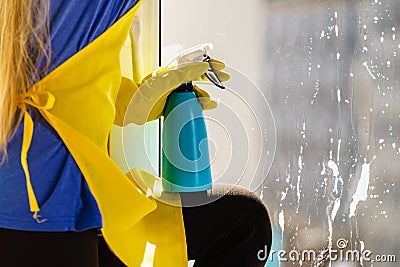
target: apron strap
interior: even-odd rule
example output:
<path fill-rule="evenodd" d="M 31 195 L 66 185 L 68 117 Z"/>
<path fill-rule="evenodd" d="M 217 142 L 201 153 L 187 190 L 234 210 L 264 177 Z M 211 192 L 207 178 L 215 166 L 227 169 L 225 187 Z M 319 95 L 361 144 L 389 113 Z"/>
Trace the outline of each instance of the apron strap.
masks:
<path fill-rule="evenodd" d="M 28 154 L 31 143 L 33 137 L 34 127 L 34 123 L 30 114 L 26 108 L 26 105 L 36 108 L 40 110 L 49 110 L 54 106 L 55 98 L 50 92 L 46 91 L 37 91 L 32 93 L 28 94 L 21 95 L 19 102 L 19 107 L 24 109 L 24 124 L 22 145 L 21 152 L 21 164 L 25 175 L 27 192 L 29 201 L 30 211 L 33 212 L 33 217 L 38 223 L 42 223 L 46 221 L 46 219 L 40 219 L 41 216 L 38 213 L 40 210 L 35 193 L 34 192 L 31 180 L 28 164 Z"/>

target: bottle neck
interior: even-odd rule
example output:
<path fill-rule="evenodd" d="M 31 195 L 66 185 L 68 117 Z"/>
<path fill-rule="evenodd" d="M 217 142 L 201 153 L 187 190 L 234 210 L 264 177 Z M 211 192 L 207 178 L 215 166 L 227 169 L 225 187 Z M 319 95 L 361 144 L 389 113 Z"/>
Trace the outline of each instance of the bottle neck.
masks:
<path fill-rule="evenodd" d="M 184 83 L 179 86 L 179 87 L 174 90 L 174 92 L 192 92 L 194 91 L 192 82 L 186 82 L 188 83 Z"/>

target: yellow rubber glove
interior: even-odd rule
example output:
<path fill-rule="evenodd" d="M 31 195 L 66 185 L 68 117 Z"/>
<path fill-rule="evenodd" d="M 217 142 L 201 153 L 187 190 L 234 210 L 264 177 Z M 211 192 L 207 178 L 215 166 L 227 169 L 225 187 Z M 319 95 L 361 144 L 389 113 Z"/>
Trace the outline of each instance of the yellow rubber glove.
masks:
<path fill-rule="evenodd" d="M 217 59 L 210 57 L 210 61 L 209 62 L 210 64 L 212 69 L 222 83 L 230 79 L 230 75 L 222 70 L 227 66 L 221 61 Z M 204 74 L 197 79 L 194 81 L 199 81 L 210 82 L 207 77 Z"/>
<path fill-rule="evenodd" d="M 122 79 L 120 91 L 117 97 L 117 111 L 116 118 L 114 123 L 120 126 L 124 126 L 129 123 L 133 123 L 141 125 L 148 121 L 157 119 L 163 115 L 164 108 L 168 95 L 175 89 L 183 83 L 191 81 L 209 81 L 204 74 L 209 70 L 210 65 L 217 76 L 221 81 L 225 81 L 229 79 L 229 74 L 222 71 L 225 66 L 222 62 L 215 59 L 211 59 L 210 64 L 206 62 L 197 62 L 180 65 L 176 67 L 162 68 L 158 69 L 144 79 L 141 85 L 138 87 L 131 81 L 125 78 Z M 194 90 L 203 109 L 212 109 L 217 106 L 216 102 L 212 101 L 209 94 L 197 86 L 194 86 Z"/>

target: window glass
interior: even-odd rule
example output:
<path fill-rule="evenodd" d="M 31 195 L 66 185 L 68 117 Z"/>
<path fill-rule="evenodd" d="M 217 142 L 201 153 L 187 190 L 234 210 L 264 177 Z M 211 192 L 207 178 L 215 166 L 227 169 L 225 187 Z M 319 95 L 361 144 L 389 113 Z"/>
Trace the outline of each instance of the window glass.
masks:
<path fill-rule="evenodd" d="M 227 84 L 232 93 L 223 92 L 211 87 L 207 91 L 222 102 L 218 108 L 205 114 L 210 117 L 207 125 L 215 160 L 212 165 L 214 177 L 220 177 L 221 181 L 233 184 L 242 176 L 242 184 L 257 192 L 268 206 L 274 226 L 274 250 L 283 249 L 286 253 L 279 261 L 277 252 L 267 266 L 397 266 L 393 256 L 400 258 L 399 230 L 395 223 L 399 220 L 400 123 L 399 87 L 400 45 L 400 2 L 395 0 L 330 1 L 326 0 L 234 1 L 222 0 L 216 1 L 170 0 L 164 2 L 162 8 L 162 55 L 165 64 L 175 53 L 200 43 L 212 42 L 214 46 L 213 55 L 225 61 L 233 78 Z M 325 256 L 324 260 L 311 261 L 303 257 L 296 260 L 296 252 L 300 253 L 309 250 Z M 346 263 L 346 254 L 363 255 L 364 259 Z M 240 102 L 233 92 L 244 98 Z M 211 121 L 218 117 L 219 126 Z M 339 252 L 328 255 L 329 250 Z M 251 82 L 240 81 L 244 77 Z M 371 263 L 371 260 L 387 261 Z M 257 134 L 251 135 L 253 127 Z"/>
<path fill-rule="evenodd" d="M 129 37 L 126 41 L 121 53 L 120 57 L 122 69 L 122 75 L 138 83 L 148 74 L 158 67 L 159 61 L 159 4 L 157 0 L 147 0 L 142 3 L 137 12 L 131 29 L 135 42 L 135 50 L 136 56 L 134 64 L 132 64 L 132 46 Z M 159 175 L 159 123 L 158 120 L 139 126 L 134 124 L 130 124 L 122 128 L 117 126 L 113 126 L 110 143 L 111 145 L 111 156 L 120 168 L 126 173 L 134 168 L 142 169 L 154 175 Z M 133 68 L 140 68 L 135 70 L 137 77 L 133 75 Z"/>

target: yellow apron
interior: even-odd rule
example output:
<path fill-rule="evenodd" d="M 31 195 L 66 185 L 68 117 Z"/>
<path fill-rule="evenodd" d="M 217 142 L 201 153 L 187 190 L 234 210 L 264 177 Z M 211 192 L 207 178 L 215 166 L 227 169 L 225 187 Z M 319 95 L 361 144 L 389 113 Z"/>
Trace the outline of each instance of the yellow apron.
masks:
<path fill-rule="evenodd" d="M 127 177 L 115 164 L 108 155 L 107 146 L 110 130 L 114 120 L 119 107 L 115 105 L 121 81 L 119 53 L 128 35 L 129 29 L 139 4 L 138 4 L 94 41 L 76 54 L 32 87 L 27 95 L 20 95 L 20 102 L 35 107 L 58 133 L 77 163 L 85 178 L 93 195 L 97 201 L 103 217 L 103 234 L 112 251 L 128 266 L 153 266 L 174 267 L 187 266 L 187 257 L 185 235 L 181 208 L 167 205 L 148 197 L 131 178 Z M 39 209 L 30 180 L 26 157 L 28 152 L 34 126 L 29 114 L 25 111 L 23 146 L 21 156 L 21 162 L 25 171 L 31 211 L 36 219 L 40 220 Z"/>

